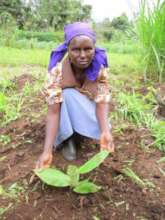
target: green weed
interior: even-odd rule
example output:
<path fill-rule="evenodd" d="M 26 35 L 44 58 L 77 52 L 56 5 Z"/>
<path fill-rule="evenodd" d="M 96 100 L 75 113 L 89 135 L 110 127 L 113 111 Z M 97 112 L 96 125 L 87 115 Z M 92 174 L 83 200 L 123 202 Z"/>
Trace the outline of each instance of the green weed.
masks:
<path fill-rule="evenodd" d="M 11 142 L 11 140 L 10 136 L 6 135 L 0 135 L 0 142 L 6 145 L 7 144 Z"/>
<path fill-rule="evenodd" d="M 122 173 L 126 176 L 128 177 L 135 183 L 141 187 L 144 187 L 155 188 L 155 185 L 151 182 L 147 180 L 143 180 L 138 176 L 137 175 L 133 170 L 127 167 L 126 167 L 122 169 Z"/>
<path fill-rule="evenodd" d="M 142 97 L 137 94 L 134 93 L 132 94 L 119 93 L 117 99 L 119 103 L 119 108 L 118 106 L 119 111 L 119 115 L 120 113 L 123 117 L 123 119 L 128 120 L 138 125 L 138 126 L 142 126 L 142 125 L 146 126 L 145 121 L 151 120 L 150 119 L 150 115 L 147 115 L 147 112 L 151 111 L 152 107 L 150 104 L 146 104 L 142 98 Z"/>
<path fill-rule="evenodd" d="M 143 98 L 140 96 L 134 93 L 133 94 L 129 94 L 119 93 L 118 97 L 117 98 L 119 103 L 118 112 L 119 116 L 122 116 L 124 120 L 127 120 L 133 123 L 134 123 L 139 127 L 145 127 L 149 129 L 151 133 L 151 134 L 154 138 L 155 139 L 153 143 L 150 144 L 146 147 L 153 146 L 157 147 L 160 151 L 165 151 L 165 122 L 157 120 L 154 115 L 152 110 L 155 103 L 154 99 L 151 95 Z"/>
<path fill-rule="evenodd" d="M 152 144 L 155 146 L 160 150 L 165 152 L 165 121 L 154 121 L 156 122 L 152 124 L 151 127 L 151 131 L 152 135 L 155 139 L 154 143 Z"/>
<path fill-rule="evenodd" d="M 18 202 L 19 201 L 19 197 L 21 193 L 25 192 L 25 190 L 22 186 L 15 182 L 16 183 L 14 183 L 6 189 L 1 185 L 0 186 L 0 197 L 5 198 L 12 200 L 14 200 L 14 202 Z M 6 207 L 0 207 L 0 219 L 4 214 L 4 213 L 8 211 L 8 210 L 12 208 L 13 204 L 12 203 L 8 203 L 10 204 Z"/>
<path fill-rule="evenodd" d="M 160 172 L 164 177 L 165 175 L 165 171 L 159 167 L 160 168 L 158 168 Z"/>
<path fill-rule="evenodd" d="M 0 93 L 0 112 L 4 113 L 7 105 L 7 98 L 5 94 L 1 92 Z"/>
<path fill-rule="evenodd" d="M 14 83 L 10 80 L 1 76 L 0 77 L 0 94 L 2 94 L 6 92 L 6 93 L 10 91 L 12 90 L 10 89 L 14 89 Z"/>
<path fill-rule="evenodd" d="M 0 217 L 2 217 L 5 213 L 6 212 L 11 208 L 13 204 L 11 203 L 6 207 L 0 207 Z"/>
<path fill-rule="evenodd" d="M 16 182 L 14 183 L 9 187 L 7 189 L 3 189 L 5 188 L 1 185 L 0 186 L 0 196 L 7 198 L 16 199 L 16 201 L 18 197 L 23 191 L 24 193 L 24 188 L 17 183 Z"/>
<path fill-rule="evenodd" d="M 165 157 L 160 158 L 157 162 L 158 163 L 160 163 L 165 162 Z"/>
<path fill-rule="evenodd" d="M 20 113 L 25 99 L 22 94 L 12 94 L 12 96 L 7 96 L 3 93 L 0 93 L 0 113 L 2 113 L 2 116 L 0 120 L 2 124 L 3 125 L 8 124 L 10 122 L 15 120 L 20 117 Z"/>

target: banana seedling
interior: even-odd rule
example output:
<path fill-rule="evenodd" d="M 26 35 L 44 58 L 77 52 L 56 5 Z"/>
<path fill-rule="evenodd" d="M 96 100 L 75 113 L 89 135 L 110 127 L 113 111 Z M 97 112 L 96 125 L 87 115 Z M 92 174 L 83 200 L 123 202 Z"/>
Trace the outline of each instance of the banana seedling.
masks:
<path fill-rule="evenodd" d="M 84 164 L 82 166 L 78 167 L 74 165 L 70 165 L 68 166 L 66 174 L 63 172 L 55 168 L 50 168 L 38 169 L 34 170 L 35 174 L 45 183 L 52 186 L 59 187 L 70 187 L 72 188 L 74 192 L 82 194 L 94 193 L 101 189 L 101 186 L 98 186 L 92 182 L 91 183 L 88 179 L 82 180 L 80 182 L 80 175 L 83 174 L 90 172 L 101 164 L 109 154 L 109 152 L 105 150 L 102 150 L 102 151 L 98 153 L 89 160 Z"/>

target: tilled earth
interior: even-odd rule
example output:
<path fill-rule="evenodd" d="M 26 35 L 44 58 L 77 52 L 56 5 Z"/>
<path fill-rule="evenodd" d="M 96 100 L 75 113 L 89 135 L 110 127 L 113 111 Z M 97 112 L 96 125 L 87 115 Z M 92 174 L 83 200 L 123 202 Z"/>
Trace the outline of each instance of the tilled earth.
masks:
<path fill-rule="evenodd" d="M 0 133 L 11 137 L 11 142 L 7 145 L 0 143 L 0 156 L 6 158 L 0 162 L 0 185 L 7 189 L 12 184 L 16 182 L 25 189 L 19 193 L 16 198 L 8 197 L 1 197 L 0 200 L 1 207 L 10 207 L 0 218 L 10 220 L 56 220 L 54 219 L 72 220 L 165 220 L 165 176 L 161 173 L 159 168 L 165 169 L 164 163 L 156 163 L 164 155 L 159 151 L 151 148 L 147 149 L 141 147 L 141 140 L 145 140 L 146 144 L 151 142 L 149 132 L 144 129 L 138 129 L 131 125 L 123 129 L 121 133 L 118 132 L 114 133 L 114 138 L 116 149 L 114 154 L 109 156 L 102 165 L 86 176 L 97 184 L 102 186 L 102 190 L 94 194 L 85 195 L 79 195 L 73 192 L 68 188 L 54 188 L 43 184 L 38 178 L 34 176 L 33 170 L 35 166 L 35 163 L 42 151 L 45 132 L 45 113 L 40 115 L 36 120 L 31 120 L 29 115 L 33 112 L 38 114 L 45 106 L 43 98 L 40 94 L 36 94 L 36 96 L 32 97 L 32 101 L 27 100 L 24 105 L 24 110 L 26 114 L 22 117 L 12 122 L 5 127 L 0 127 Z M 98 144 L 94 141 L 83 137 L 78 150 L 78 159 L 71 163 L 78 165 L 82 164 L 99 150 Z M 143 188 L 132 182 L 129 178 L 124 176 L 122 172 L 123 167 L 129 167 L 139 176 L 143 179 L 146 179 L 154 184 L 156 188 Z M 60 151 L 54 153 L 54 158 L 53 165 L 65 171 L 69 163 L 63 159 Z M 22 84 L 28 79 L 27 75 L 17 79 L 18 90 L 22 88 Z M 34 80 L 29 78 L 30 82 Z"/>

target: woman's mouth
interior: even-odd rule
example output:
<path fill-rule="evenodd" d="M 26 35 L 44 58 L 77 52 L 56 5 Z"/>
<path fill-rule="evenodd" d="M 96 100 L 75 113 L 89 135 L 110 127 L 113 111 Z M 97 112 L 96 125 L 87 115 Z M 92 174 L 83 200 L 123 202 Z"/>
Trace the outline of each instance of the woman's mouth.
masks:
<path fill-rule="evenodd" d="M 86 61 L 79 61 L 79 64 L 82 65 L 86 65 L 90 62 Z"/>

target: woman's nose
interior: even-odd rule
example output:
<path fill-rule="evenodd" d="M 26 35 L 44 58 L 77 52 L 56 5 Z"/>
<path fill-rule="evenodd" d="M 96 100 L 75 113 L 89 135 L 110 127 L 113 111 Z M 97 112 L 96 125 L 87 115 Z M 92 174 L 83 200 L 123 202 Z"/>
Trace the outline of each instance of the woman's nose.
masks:
<path fill-rule="evenodd" d="M 82 50 L 80 52 L 80 58 L 85 58 L 86 56 L 85 52 L 86 51 Z"/>

